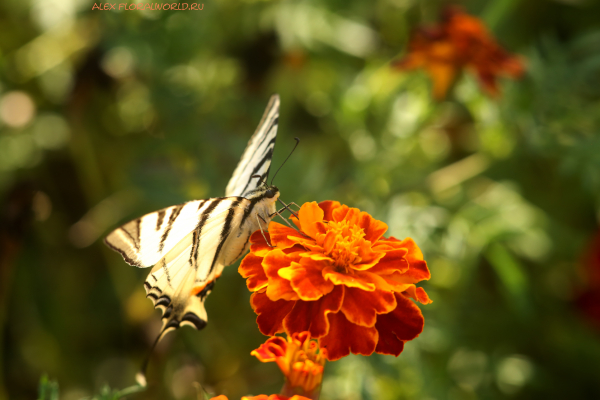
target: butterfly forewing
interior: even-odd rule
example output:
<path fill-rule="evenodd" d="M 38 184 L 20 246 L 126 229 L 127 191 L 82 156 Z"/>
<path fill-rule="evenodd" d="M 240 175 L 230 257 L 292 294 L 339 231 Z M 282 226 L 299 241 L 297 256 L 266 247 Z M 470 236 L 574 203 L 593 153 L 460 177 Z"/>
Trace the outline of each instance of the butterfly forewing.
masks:
<path fill-rule="evenodd" d="M 106 237 L 105 242 L 108 246 L 120 253 L 129 264 L 143 268 L 153 266 L 169 251 L 180 242 L 196 228 L 201 217 L 206 200 L 197 200 L 170 207 L 145 215 L 122 226 L 111 233 Z"/>
<path fill-rule="evenodd" d="M 270 166 L 277 133 L 279 114 L 279 95 L 273 95 L 270 100 L 257 129 L 249 141 L 243 155 L 234 172 L 226 188 L 226 196 L 245 196 L 250 192 L 256 189 L 262 181 L 266 179 Z M 256 175 L 260 175 L 261 179 L 252 177 Z"/>

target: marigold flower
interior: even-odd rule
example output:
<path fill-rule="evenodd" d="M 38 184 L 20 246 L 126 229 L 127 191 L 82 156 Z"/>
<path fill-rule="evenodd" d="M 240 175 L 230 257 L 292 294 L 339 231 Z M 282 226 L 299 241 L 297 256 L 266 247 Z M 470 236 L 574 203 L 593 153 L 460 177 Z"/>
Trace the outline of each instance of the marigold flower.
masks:
<path fill-rule="evenodd" d="M 581 261 L 580 276 L 584 279 L 574 288 L 576 294 L 575 301 L 575 305 L 582 311 L 594 328 L 600 329 L 600 233 L 597 233 L 585 250 Z"/>
<path fill-rule="evenodd" d="M 244 396 L 241 400 L 312 400 L 304 396 L 296 395 L 289 397 L 275 394 L 271 395 Z M 209 399 L 212 400 L 229 400 L 225 395 L 220 395 Z"/>
<path fill-rule="evenodd" d="M 522 62 L 500 47 L 490 34 L 481 20 L 465 13 L 458 7 L 454 6 L 446 9 L 443 15 L 442 22 L 434 27 L 417 29 L 411 36 L 408 47 L 409 51 L 406 57 L 394 63 L 395 67 L 406 71 L 423 67 L 433 80 L 433 97 L 439 100 L 443 99 L 461 71 L 466 68 L 474 71 L 483 87 L 490 95 L 495 96 L 499 93 L 496 78 L 501 75 L 517 78 L 521 76 L 524 70 Z"/>
<path fill-rule="evenodd" d="M 369 214 L 333 201 L 305 203 L 298 212 L 299 219 L 291 218 L 301 232 L 271 221 L 266 236 L 273 247 L 266 243 L 260 231 L 251 236 L 251 250 L 241 263 L 239 271 L 247 280 L 247 286 L 252 291 L 251 304 L 258 316 L 257 322 L 262 333 L 271 336 L 284 331 L 289 335 L 306 331 L 319 342 L 320 348 L 327 349 L 326 358 L 334 361 L 350 353 L 368 355 L 374 352 L 397 355 L 401 353 L 405 342 L 418 336 L 423 328 L 424 320 L 420 310 L 409 298 L 426 304 L 431 302 L 424 290 L 415 286 L 418 281 L 429 279 L 430 274 L 421 252 L 412 239 L 399 240 L 392 237 L 383 238 L 388 225 L 372 218 Z"/>
<path fill-rule="evenodd" d="M 311 397 L 317 396 L 321 384 L 326 356 L 326 350 L 320 350 L 316 341 L 310 341 L 310 332 L 301 332 L 288 336 L 287 342 L 283 337 L 271 337 L 257 349 L 250 353 L 263 362 L 270 362 L 275 361 L 286 378 L 286 384 L 281 392 L 284 394 L 291 394 L 298 393 Z"/>

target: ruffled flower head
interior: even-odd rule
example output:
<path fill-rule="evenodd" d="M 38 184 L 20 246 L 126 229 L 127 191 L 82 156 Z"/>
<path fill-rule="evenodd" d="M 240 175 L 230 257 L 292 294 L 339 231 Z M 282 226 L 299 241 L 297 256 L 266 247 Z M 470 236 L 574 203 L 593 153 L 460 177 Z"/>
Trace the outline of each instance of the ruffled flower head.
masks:
<path fill-rule="evenodd" d="M 286 383 L 281 393 L 288 395 L 301 394 L 310 397 L 317 397 L 322 379 L 324 366 L 326 358 L 326 350 L 320 350 L 316 341 L 310 341 L 310 332 L 303 332 L 294 334 L 286 340 L 281 337 L 271 337 L 262 345 L 251 353 L 263 362 L 276 362 L 282 372 L 286 378 Z"/>
<path fill-rule="evenodd" d="M 388 225 L 372 218 L 369 214 L 333 201 L 305 203 L 298 212 L 298 218 L 291 217 L 299 231 L 274 222 L 270 223 L 266 241 L 260 231 L 253 233 L 251 250 L 241 263 L 239 270 L 253 294 L 251 298 L 252 307 L 258 315 L 257 322 L 262 333 L 271 336 L 285 331 L 288 335 L 308 331 L 311 337 L 317 339 L 321 348 L 327 349 L 326 358 L 336 360 L 351 353 L 369 355 L 374 352 L 397 355 L 401 353 L 405 342 L 418 336 L 423 328 L 424 320 L 420 310 L 410 298 L 426 304 L 431 302 L 424 290 L 415 286 L 417 282 L 428 279 L 430 274 L 421 252 L 412 239 L 399 240 L 392 237 L 383 238 Z"/>
<path fill-rule="evenodd" d="M 465 13 L 459 7 L 451 6 L 446 9 L 443 15 L 442 22 L 435 26 L 421 28 L 412 33 L 408 46 L 408 54 L 402 59 L 394 63 L 395 67 L 402 70 L 408 70 L 424 68 L 433 81 L 433 96 L 438 100 L 444 99 L 448 91 L 463 69 L 469 69 L 475 73 L 485 91 L 492 96 L 498 95 L 499 91 L 496 80 L 500 75 L 518 78 L 523 74 L 524 69 L 523 62 L 500 47 L 481 20 Z"/>
<path fill-rule="evenodd" d="M 274 394 L 272 395 L 265 395 L 249 396 L 245 396 L 240 400 L 312 400 L 306 397 L 305 396 L 295 395 L 291 397 L 284 396 L 282 395 Z M 229 400 L 225 395 L 220 395 L 209 399 L 212 400 Z"/>

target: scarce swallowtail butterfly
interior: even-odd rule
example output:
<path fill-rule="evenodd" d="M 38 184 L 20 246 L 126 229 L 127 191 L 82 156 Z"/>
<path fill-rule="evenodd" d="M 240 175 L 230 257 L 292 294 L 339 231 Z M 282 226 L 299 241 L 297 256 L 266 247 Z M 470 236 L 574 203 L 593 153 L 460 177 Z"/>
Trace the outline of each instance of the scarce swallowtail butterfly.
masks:
<path fill-rule="evenodd" d="M 280 195 L 277 187 L 268 185 L 267 181 L 277 132 L 280 101 L 278 95 L 272 95 L 256 131 L 251 138 L 226 188 L 225 197 L 197 200 L 166 208 L 143 216 L 127 223 L 110 233 L 104 241 L 108 246 L 121 254 L 128 264 L 143 268 L 152 267 L 144 284 L 147 295 L 162 312 L 162 327 L 157 342 L 168 332 L 184 325 L 188 325 L 200 330 L 207 324 L 207 316 L 204 303 L 224 267 L 235 262 L 250 247 L 249 239 L 253 232 L 265 229 L 273 216 L 277 214 L 276 203 Z"/>

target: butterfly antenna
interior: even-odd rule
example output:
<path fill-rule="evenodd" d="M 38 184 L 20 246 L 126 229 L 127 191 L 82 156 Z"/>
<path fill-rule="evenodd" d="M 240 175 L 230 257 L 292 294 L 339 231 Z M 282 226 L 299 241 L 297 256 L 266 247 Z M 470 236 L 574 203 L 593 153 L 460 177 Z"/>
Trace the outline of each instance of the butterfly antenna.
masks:
<path fill-rule="evenodd" d="M 263 176 L 256 174 L 257 175 L 252 175 L 251 178 L 259 178 L 259 181 L 258 186 L 260 186 L 262 182 L 263 178 Z"/>
<path fill-rule="evenodd" d="M 298 145 L 300 141 L 301 140 L 297 137 L 295 137 L 296 143 L 293 148 L 292 150 L 284 161 L 278 169 L 275 174 L 271 180 L 271 187 L 275 178 L 277 174 L 290 157 Z"/>

